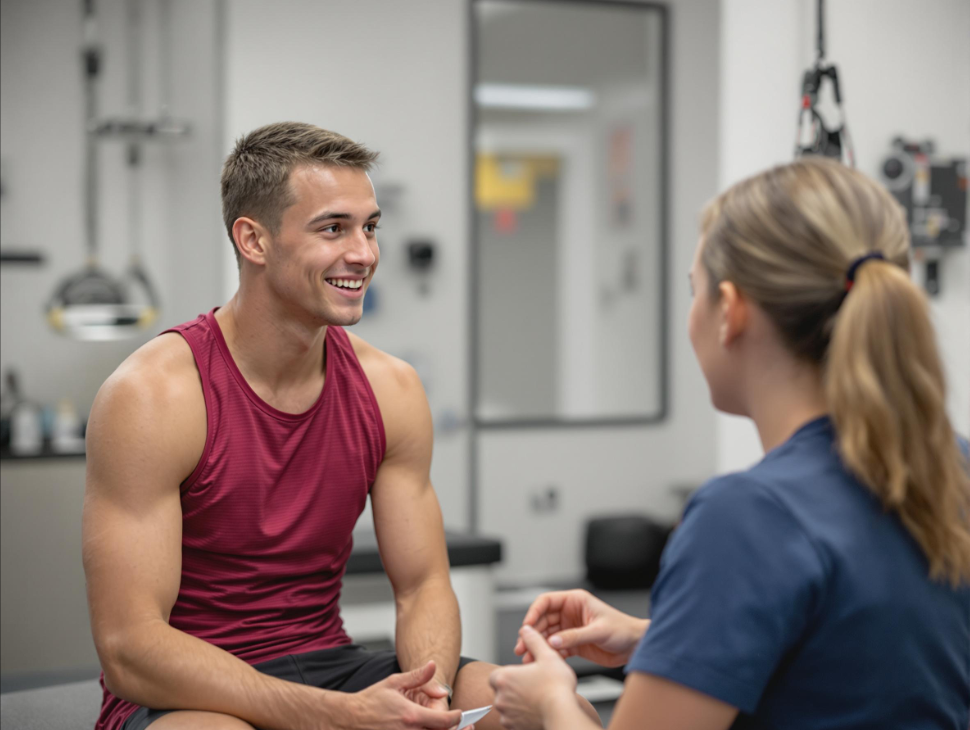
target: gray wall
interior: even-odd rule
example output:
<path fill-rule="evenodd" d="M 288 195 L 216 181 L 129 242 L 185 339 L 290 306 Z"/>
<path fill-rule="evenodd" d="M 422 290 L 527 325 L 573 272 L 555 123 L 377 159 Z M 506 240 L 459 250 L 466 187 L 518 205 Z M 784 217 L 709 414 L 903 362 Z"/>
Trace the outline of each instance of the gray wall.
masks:
<path fill-rule="evenodd" d="M 0 680 L 3 690 L 98 676 L 100 669 L 90 630 L 80 549 L 84 477 L 84 461 L 80 458 L 3 464 L 0 486 L 0 625 Z"/>

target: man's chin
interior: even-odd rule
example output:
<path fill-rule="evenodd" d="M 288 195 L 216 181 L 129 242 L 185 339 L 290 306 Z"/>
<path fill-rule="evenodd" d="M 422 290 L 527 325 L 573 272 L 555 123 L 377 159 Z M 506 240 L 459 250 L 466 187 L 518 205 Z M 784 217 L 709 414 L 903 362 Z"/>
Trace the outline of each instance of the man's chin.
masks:
<path fill-rule="evenodd" d="M 359 322 L 362 316 L 362 308 L 352 311 L 339 312 L 329 311 L 322 313 L 321 319 L 328 325 L 347 327 L 354 325 Z"/>

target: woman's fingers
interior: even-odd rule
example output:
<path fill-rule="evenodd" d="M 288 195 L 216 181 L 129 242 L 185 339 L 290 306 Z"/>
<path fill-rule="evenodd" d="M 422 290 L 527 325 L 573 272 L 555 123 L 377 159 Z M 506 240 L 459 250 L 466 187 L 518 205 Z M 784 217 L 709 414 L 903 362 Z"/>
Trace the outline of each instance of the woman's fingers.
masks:
<path fill-rule="evenodd" d="M 529 626 L 523 626 L 519 632 L 530 654 L 537 659 L 549 658 L 557 655 L 556 650 L 549 646 L 545 639 L 537 632 Z"/>

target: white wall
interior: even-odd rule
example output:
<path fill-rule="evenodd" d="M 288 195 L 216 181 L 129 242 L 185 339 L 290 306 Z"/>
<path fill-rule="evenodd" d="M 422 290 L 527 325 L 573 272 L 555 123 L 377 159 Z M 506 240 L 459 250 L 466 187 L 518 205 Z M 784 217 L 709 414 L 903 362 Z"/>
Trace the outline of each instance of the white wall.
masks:
<path fill-rule="evenodd" d="M 970 3 L 962 0 L 831 0 L 826 5 L 826 55 L 838 67 L 843 98 L 860 170 L 877 178 L 880 164 L 894 135 L 935 139 L 940 154 L 970 156 Z M 722 0 L 721 69 L 720 185 L 721 189 L 762 169 L 791 159 L 802 72 L 815 61 L 815 0 Z M 947 256 L 942 271 L 942 294 L 931 303 L 949 378 L 949 411 L 955 427 L 964 434 L 970 432 L 970 251 L 966 247 Z M 762 450 L 749 420 L 719 415 L 717 426 L 717 471 L 743 469 L 761 458 Z"/>

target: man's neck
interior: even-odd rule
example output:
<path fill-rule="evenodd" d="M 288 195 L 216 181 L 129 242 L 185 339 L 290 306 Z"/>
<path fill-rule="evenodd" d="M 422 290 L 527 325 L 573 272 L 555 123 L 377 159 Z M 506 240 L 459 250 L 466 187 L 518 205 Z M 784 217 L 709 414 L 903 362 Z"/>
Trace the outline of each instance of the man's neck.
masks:
<path fill-rule="evenodd" d="M 240 290 L 226 304 L 216 312 L 215 316 L 237 367 L 253 388 L 259 384 L 273 392 L 293 390 L 306 383 L 312 387 L 319 384 L 324 372 L 324 344 L 327 327 L 309 325 L 294 319 L 291 314 L 283 310 L 279 311 L 253 298 L 247 298 Z"/>

